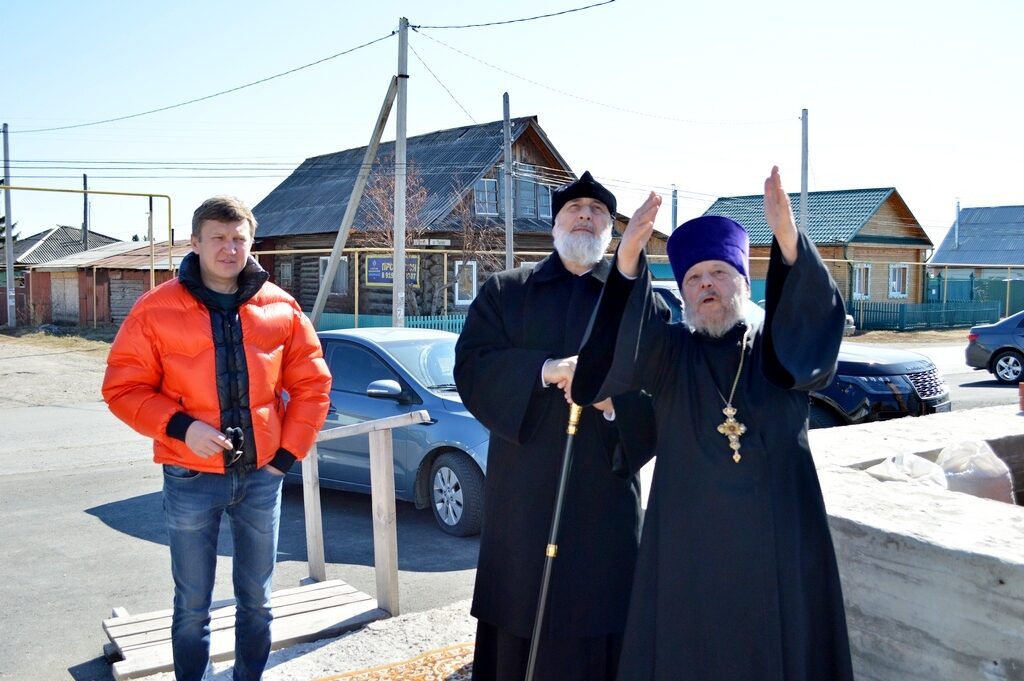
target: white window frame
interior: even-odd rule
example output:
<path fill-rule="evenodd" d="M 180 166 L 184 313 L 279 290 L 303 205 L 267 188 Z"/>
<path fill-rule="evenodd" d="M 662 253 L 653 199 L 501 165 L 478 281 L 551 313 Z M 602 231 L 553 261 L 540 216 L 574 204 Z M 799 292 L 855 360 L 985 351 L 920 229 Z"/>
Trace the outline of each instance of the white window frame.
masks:
<path fill-rule="evenodd" d="M 291 290 L 294 286 L 294 263 L 290 260 L 283 260 L 278 263 L 278 269 L 279 278 L 278 285 L 285 290 Z"/>
<path fill-rule="evenodd" d="M 474 184 L 474 213 L 479 216 L 498 216 L 498 185 L 496 179 L 486 178 L 482 178 Z"/>
<path fill-rule="evenodd" d="M 517 202 L 516 211 L 516 215 L 520 217 L 531 218 L 536 218 L 538 215 L 538 191 L 539 185 L 530 179 L 517 179 L 516 184 L 516 196 Z"/>
<path fill-rule="evenodd" d="M 339 264 L 329 293 L 343 295 L 348 295 L 349 291 L 348 282 L 348 256 L 341 256 Z M 319 258 L 318 284 L 322 284 L 323 278 L 327 270 L 327 265 L 329 260 L 329 256 L 323 256 Z"/>
<path fill-rule="evenodd" d="M 453 288 L 454 292 L 455 305 L 470 305 L 476 296 L 478 291 L 478 277 L 477 279 L 478 266 L 476 261 L 466 261 L 456 260 L 454 268 L 454 276 L 455 284 Z M 471 269 L 472 291 L 472 295 L 468 299 L 463 297 L 461 294 L 459 283 L 459 277 L 461 270 L 465 267 Z"/>
<path fill-rule="evenodd" d="M 538 215 L 542 218 L 551 218 L 552 202 L 551 187 L 544 185 L 538 185 L 537 193 Z M 542 197 L 546 196 L 546 202 Z"/>
<path fill-rule="evenodd" d="M 871 265 L 866 263 L 855 263 L 853 266 L 853 289 L 852 296 L 854 300 L 870 300 L 870 294 Z M 864 272 L 864 289 L 861 291 L 861 273 Z"/>
<path fill-rule="evenodd" d="M 888 267 L 888 297 L 892 299 L 898 298 L 903 299 L 908 298 L 909 292 L 909 266 L 905 263 L 890 263 Z M 900 286 L 902 282 L 902 291 Z M 902 278 L 899 274 L 902 273 Z"/>

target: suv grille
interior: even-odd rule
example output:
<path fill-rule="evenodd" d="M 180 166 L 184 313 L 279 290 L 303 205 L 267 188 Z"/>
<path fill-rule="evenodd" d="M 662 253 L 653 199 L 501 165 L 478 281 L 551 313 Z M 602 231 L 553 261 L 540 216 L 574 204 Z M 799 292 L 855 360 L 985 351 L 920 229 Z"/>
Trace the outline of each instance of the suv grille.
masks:
<path fill-rule="evenodd" d="M 944 380 L 935 367 L 927 371 L 908 374 L 907 376 L 921 398 L 926 399 L 933 398 L 942 395 L 946 390 L 946 385 Z"/>

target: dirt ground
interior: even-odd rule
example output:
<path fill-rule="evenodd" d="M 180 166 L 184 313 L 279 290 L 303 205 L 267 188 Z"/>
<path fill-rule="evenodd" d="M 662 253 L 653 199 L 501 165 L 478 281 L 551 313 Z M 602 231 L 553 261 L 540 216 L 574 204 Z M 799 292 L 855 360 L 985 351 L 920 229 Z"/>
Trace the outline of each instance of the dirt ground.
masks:
<path fill-rule="evenodd" d="M 0 335 L 0 408 L 7 407 L 74 404 L 103 400 L 100 392 L 109 346 L 114 334 L 111 329 L 98 334 L 91 329 L 86 332 L 92 338 L 76 335 L 50 335 L 35 329 L 16 329 L 12 332 L 5 329 Z"/>

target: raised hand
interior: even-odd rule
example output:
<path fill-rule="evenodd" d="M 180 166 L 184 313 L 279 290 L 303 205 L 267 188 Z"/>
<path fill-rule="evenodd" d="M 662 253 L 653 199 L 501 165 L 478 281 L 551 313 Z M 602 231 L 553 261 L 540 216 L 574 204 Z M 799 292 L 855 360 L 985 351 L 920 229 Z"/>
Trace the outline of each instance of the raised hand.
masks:
<path fill-rule="evenodd" d="M 791 265 L 796 261 L 798 253 L 797 247 L 798 233 L 789 198 L 782 186 L 778 166 L 773 166 L 770 176 L 764 182 L 764 207 L 766 219 L 780 248 L 784 261 Z"/>
<path fill-rule="evenodd" d="M 623 234 L 618 250 L 617 266 L 620 272 L 630 277 L 634 277 L 638 275 L 640 253 L 646 245 L 653 232 L 655 219 L 662 201 L 661 197 L 652 191 L 644 202 L 633 214 Z"/>

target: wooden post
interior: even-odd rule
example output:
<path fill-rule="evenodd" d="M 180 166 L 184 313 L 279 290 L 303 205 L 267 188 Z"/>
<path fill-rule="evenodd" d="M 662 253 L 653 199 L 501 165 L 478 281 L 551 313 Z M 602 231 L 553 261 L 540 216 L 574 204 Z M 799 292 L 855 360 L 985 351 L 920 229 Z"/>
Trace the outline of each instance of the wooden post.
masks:
<path fill-rule="evenodd" d="M 303 492 L 306 534 L 307 556 L 309 571 L 308 580 L 318 582 L 326 581 L 325 555 L 324 550 L 317 449 L 315 443 L 302 462 Z"/>
<path fill-rule="evenodd" d="M 398 579 L 396 508 L 395 502 L 392 431 L 388 429 L 370 432 L 370 455 L 374 549 L 376 576 L 376 595 L 379 607 L 396 616 L 400 614 Z"/>
<path fill-rule="evenodd" d="M 376 155 L 380 140 L 398 89 L 398 78 L 393 76 L 355 181 L 330 256 L 327 269 L 323 276 L 310 319 L 316 329 L 319 325 L 320 317 L 324 310 L 332 281 L 337 269 L 339 260 L 345 245 Z"/>
<path fill-rule="evenodd" d="M 378 605 L 392 615 L 399 614 L 397 562 L 397 543 L 393 455 L 391 429 L 429 421 L 430 417 L 428 411 L 420 410 L 404 414 L 323 430 L 317 436 L 317 442 L 321 442 L 369 433 L 371 482 L 371 502 L 373 515 L 375 564 Z M 303 476 L 307 547 L 311 581 L 326 581 L 323 539 L 316 445 L 303 460 Z"/>

